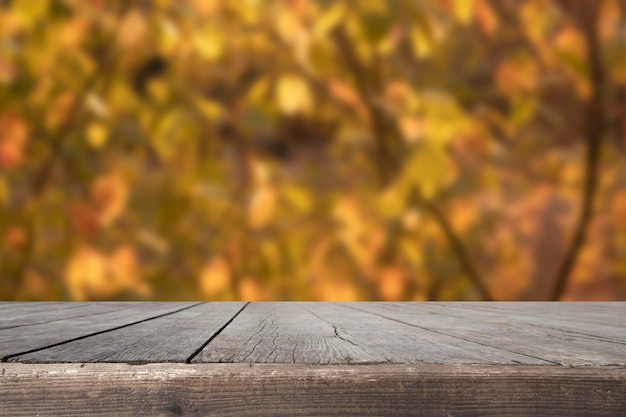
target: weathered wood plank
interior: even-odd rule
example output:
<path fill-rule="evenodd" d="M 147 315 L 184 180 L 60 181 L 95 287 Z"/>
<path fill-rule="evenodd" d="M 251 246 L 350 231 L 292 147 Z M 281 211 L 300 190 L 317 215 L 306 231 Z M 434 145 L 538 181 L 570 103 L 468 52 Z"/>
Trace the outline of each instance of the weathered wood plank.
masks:
<path fill-rule="evenodd" d="M 115 362 L 136 363 L 163 362 L 184 362 L 234 317 L 245 306 L 244 302 L 225 302 L 200 304 L 188 309 L 152 320 L 143 322 L 127 327 L 13 358 L 11 361 L 31 363 L 87 362 Z"/>
<path fill-rule="evenodd" d="M 522 303 L 497 303 L 502 305 L 497 308 L 486 303 L 480 303 L 474 307 L 465 303 L 449 303 L 455 307 L 478 312 L 490 312 L 495 315 L 514 318 L 529 324 L 546 328 L 557 329 L 574 333 L 579 333 L 598 338 L 626 343 L 626 303 L 609 303 L 604 307 L 600 307 L 600 303 L 547 303 L 526 302 Z"/>
<path fill-rule="evenodd" d="M 317 366 L 262 364 L 201 364 L 197 365 L 167 364 L 137 365 L 113 364 L 95 364 L 33 365 L 0 363 L 0 416 L 100 416 L 117 415 L 140 416 L 259 416 L 452 416 L 457 417 L 495 415 L 590 416 L 620 417 L 626 414 L 626 370 L 622 367 L 586 368 L 519 366 L 417 365 Z"/>
<path fill-rule="evenodd" d="M 0 301 L 0 311 L 5 309 L 9 309 L 13 310 L 16 309 L 39 308 L 43 306 L 50 306 L 71 304 L 73 303 L 69 302 L 54 302 L 50 301 L 36 302 L 22 302 L 4 301 Z"/>
<path fill-rule="evenodd" d="M 47 323 L 49 322 L 89 316 L 133 307 L 133 302 L 110 302 L 100 303 L 78 302 L 57 303 L 39 302 L 27 302 L 25 303 L 14 303 L 11 309 L 7 306 L 0 310 L 0 330 L 17 327 L 21 327 Z"/>
<path fill-rule="evenodd" d="M 193 362 L 235 362 L 313 364 L 426 363 L 485 364 L 517 364 L 550 365 L 555 363 L 471 341 L 399 323 L 362 311 L 352 309 L 333 303 L 252 303 L 195 358 Z"/>
<path fill-rule="evenodd" d="M 471 315 L 485 320 L 502 322 L 511 321 L 541 328 L 558 330 L 592 338 L 626 344 L 626 303 L 603 303 L 545 303 L 550 305 L 544 308 L 540 303 L 529 302 L 507 303 L 495 303 L 501 308 L 494 308 L 487 303 L 452 303 L 418 303 L 424 308 L 428 307 L 442 311 L 454 310 L 463 315 Z"/>
<path fill-rule="evenodd" d="M 517 315 L 486 315 L 471 308 L 457 309 L 448 305 L 433 305 L 421 303 L 362 303 L 354 304 L 346 303 L 341 306 L 382 317 L 467 341 L 471 341 L 486 347 L 490 346 L 562 365 L 573 366 L 593 365 L 597 366 L 612 365 L 626 365 L 626 344 L 594 338 L 579 334 L 525 324 Z"/>
<path fill-rule="evenodd" d="M 91 303 L 89 308 L 96 312 L 92 315 L 88 315 L 47 323 L 35 324 L 31 326 L 11 328 L 0 330 L 0 356 L 4 362 L 14 355 L 60 343 L 73 339 L 112 329 L 177 311 L 196 305 L 198 303 L 173 303 L 139 302 L 137 303 L 129 303 L 128 307 L 99 314 L 100 303 Z"/>

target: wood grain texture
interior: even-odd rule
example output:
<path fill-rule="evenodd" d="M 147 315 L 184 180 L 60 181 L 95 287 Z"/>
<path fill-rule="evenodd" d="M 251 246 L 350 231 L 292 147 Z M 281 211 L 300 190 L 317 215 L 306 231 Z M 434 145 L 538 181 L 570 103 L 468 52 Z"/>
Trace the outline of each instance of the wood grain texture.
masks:
<path fill-rule="evenodd" d="M 135 303 L 126 303 L 122 306 L 113 305 L 111 311 L 105 311 L 108 303 L 89 303 L 85 311 L 79 315 L 62 320 L 57 320 L 41 323 L 37 323 L 38 318 L 33 318 L 33 324 L 28 326 L 11 327 L 0 330 L 0 356 L 3 361 L 8 360 L 11 356 L 33 350 L 40 349 L 80 337 L 86 337 L 95 333 L 106 331 L 194 306 L 198 303 L 175 303 L 137 302 Z M 4 313 L 8 316 L 12 315 L 12 309 Z M 15 307 L 20 307 L 20 303 L 16 303 Z"/>
<path fill-rule="evenodd" d="M 12 328 L 29 326 L 48 323 L 76 318 L 85 317 L 130 308 L 137 303 L 127 302 L 114 302 L 100 303 L 78 302 L 59 303 L 51 302 L 27 302 L 23 303 L 8 303 L 4 306 L 0 305 L 0 330 Z"/>
<path fill-rule="evenodd" d="M 505 302 L 492 305 L 488 303 L 478 303 L 474 305 L 470 303 L 433 303 L 434 305 L 451 306 L 477 312 L 486 312 L 539 326 L 585 334 L 593 336 L 626 342 L 626 329 L 624 317 L 626 316 L 626 302 L 575 302 L 563 303 L 553 302 L 549 303 L 539 302 Z"/>
<path fill-rule="evenodd" d="M 470 306 L 463 308 L 454 307 L 454 303 L 433 305 L 428 303 L 410 303 L 406 304 L 388 303 L 360 303 L 356 304 L 344 303 L 344 307 L 390 319 L 396 322 L 447 335 L 463 341 L 471 341 L 485 347 L 489 346 L 530 357 L 544 360 L 559 365 L 574 366 L 595 365 L 599 366 L 610 365 L 626 365 L 626 344 L 619 341 L 584 335 L 587 326 L 579 324 L 579 332 L 563 331 L 555 328 L 529 324 L 524 316 L 513 314 L 486 314 Z M 622 330 L 618 328 L 611 334 L 618 335 Z M 572 314 L 572 321 L 582 314 Z"/>
<path fill-rule="evenodd" d="M 207 362 L 231 362 L 313 364 L 352 364 L 397 363 L 407 364 L 422 363 L 554 365 L 553 362 L 494 346 L 485 345 L 479 341 L 467 340 L 394 321 L 373 314 L 334 303 L 252 303 L 194 359 L 194 363 Z M 413 316 L 419 316 L 419 312 L 413 311 Z"/>
<path fill-rule="evenodd" d="M 81 362 L 115 362 L 134 363 L 167 362 L 184 362 L 244 307 L 244 302 L 225 302 L 200 304 L 185 310 L 155 319 L 72 342 L 13 358 L 11 361 L 38 363 Z"/>
<path fill-rule="evenodd" d="M 450 416 L 456 417 L 509 415 L 514 416 L 623 416 L 626 412 L 626 371 L 623 367 L 587 368 L 520 366 L 417 365 L 315 366 L 268 364 L 203 364 L 199 365 L 165 364 L 138 365 L 100 364 L 33 365 L 5 363 L 0 365 L 0 416 L 77 416 L 81 415 L 186 416 Z"/>

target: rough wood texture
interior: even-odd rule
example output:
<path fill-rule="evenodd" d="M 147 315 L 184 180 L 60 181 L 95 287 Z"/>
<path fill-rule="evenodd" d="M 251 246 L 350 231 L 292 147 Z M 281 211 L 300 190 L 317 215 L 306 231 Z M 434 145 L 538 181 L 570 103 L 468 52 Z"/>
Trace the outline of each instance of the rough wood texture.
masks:
<path fill-rule="evenodd" d="M 14 357 L 12 361 L 39 363 L 80 362 L 119 362 L 132 363 L 169 362 L 184 362 L 194 354 L 196 350 L 220 330 L 246 304 L 240 301 L 231 303 L 210 303 L 202 304 L 153 320 L 146 321 L 130 326 L 20 356 Z"/>
<path fill-rule="evenodd" d="M 58 416 L 92 415 L 183 416 L 268 416 L 474 416 L 497 415 L 586 416 L 623 416 L 626 409 L 626 370 L 622 368 L 588 368 L 508 366 L 426 365 L 316 366 L 266 364 L 138 365 L 108 364 L 30 365 L 1 363 L 0 392 L 0 416 L 12 417 L 37 415 Z"/>
<path fill-rule="evenodd" d="M 462 341 L 469 341 L 479 345 L 478 351 L 485 353 L 486 347 L 492 347 L 527 357 L 539 359 L 558 365 L 575 366 L 596 365 L 600 366 L 626 364 L 626 343 L 619 341 L 625 329 L 616 328 L 604 338 L 592 336 L 583 333 L 587 327 L 579 323 L 577 332 L 559 330 L 553 316 L 545 315 L 542 320 L 530 320 L 522 315 L 514 314 L 486 314 L 470 306 L 460 308 L 449 304 L 437 305 L 423 304 L 365 303 L 356 305 L 343 304 L 345 307 L 392 320 L 399 325 L 411 326 L 444 335 L 448 335 Z M 580 314 L 574 314 L 568 318 L 558 319 L 559 323 L 576 320 Z"/>
<path fill-rule="evenodd" d="M 88 303 L 81 313 L 76 313 L 80 308 L 80 303 L 73 308 L 63 309 L 63 312 L 72 310 L 75 316 L 68 315 L 64 320 L 57 319 L 49 321 L 43 320 L 45 315 L 31 316 L 32 324 L 23 321 L 22 310 L 25 306 L 21 303 L 15 303 L 16 314 L 11 308 L 5 310 L 3 316 L 8 318 L 16 317 L 16 322 L 21 324 L 13 327 L 10 320 L 0 331 L 0 357 L 5 361 L 18 354 L 44 348 L 71 340 L 122 327 L 191 307 L 198 303 Z"/>
<path fill-rule="evenodd" d="M 111 303 L 0 303 L 0 405 L 0 416 L 136 415 L 183 416 L 309 415 L 448 416 L 505 415 L 626 416 L 626 303 Z"/>
<path fill-rule="evenodd" d="M 237 362 L 315 364 L 427 363 L 486 364 L 492 363 L 550 365 L 549 361 L 508 351 L 503 349 L 460 339 L 441 333 L 400 323 L 366 312 L 367 306 L 362 311 L 333 303 L 252 303 L 210 344 L 196 358 L 193 362 Z"/>
<path fill-rule="evenodd" d="M 103 303 L 97 304 L 80 302 L 74 303 L 35 302 L 31 303 L 17 303 L 19 304 L 6 303 L 0 304 L 0 330 L 24 326 L 31 326 L 36 324 L 45 323 L 73 318 L 81 317 L 109 311 L 113 311 L 129 307 L 133 303 Z"/>

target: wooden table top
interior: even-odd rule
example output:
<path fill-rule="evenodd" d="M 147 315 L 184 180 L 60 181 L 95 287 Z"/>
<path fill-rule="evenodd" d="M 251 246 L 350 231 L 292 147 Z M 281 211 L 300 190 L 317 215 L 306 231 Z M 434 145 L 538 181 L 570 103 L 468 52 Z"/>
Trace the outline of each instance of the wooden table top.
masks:
<path fill-rule="evenodd" d="M 131 414 L 139 414 L 146 400 L 164 415 L 191 415 L 209 401 L 198 393 L 211 381 L 223 381 L 214 397 L 231 405 L 240 401 L 238 415 L 268 415 L 480 415 L 485 405 L 497 413 L 514 406 L 524 416 L 528 408 L 549 410 L 556 415 L 626 415 L 626 303 L 386 303 L 334 303 L 300 302 L 252 303 L 234 302 L 220 303 L 174 302 L 24 303 L 1 302 L 0 307 L 0 352 L 2 372 L 0 391 L 12 392 L 11 400 L 0 397 L 0 415 L 43 414 L 32 393 L 60 395 L 73 409 L 47 409 L 52 416 L 85 411 L 84 389 L 122 393 L 124 389 L 145 389 L 143 400 Z M 340 405 L 325 407 L 326 401 L 313 401 L 308 390 L 319 394 L 344 396 Z M 147 382 L 157 380 L 177 387 L 175 408 L 170 397 Z M 268 394 L 273 400 L 259 409 L 250 405 Z M 280 391 L 302 399 L 296 407 Z M 132 410 L 133 400 L 127 399 L 123 409 Z M 103 403 L 100 410 L 120 412 L 118 408 L 109 409 Z M 424 400 L 430 398 L 432 409 L 424 406 Z M 281 401 L 286 401 L 292 406 L 279 408 Z M 190 389 L 186 392 L 174 380 Z M 96 386 L 93 381 L 108 381 Z M 15 413 L 18 408 L 28 414 Z"/>

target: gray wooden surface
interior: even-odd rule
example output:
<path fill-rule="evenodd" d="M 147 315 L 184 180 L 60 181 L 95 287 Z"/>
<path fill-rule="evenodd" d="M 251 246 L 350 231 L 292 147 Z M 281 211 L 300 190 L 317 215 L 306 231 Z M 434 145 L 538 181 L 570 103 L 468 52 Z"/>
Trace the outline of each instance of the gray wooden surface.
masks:
<path fill-rule="evenodd" d="M 6 319 L 0 331 L 0 355 L 3 361 L 7 361 L 14 355 L 20 355 L 32 351 L 41 351 L 59 344 L 67 344 L 74 340 L 91 337 L 104 332 L 120 330 L 128 326 L 135 325 L 147 320 L 155 320 L 192 307 L 199 303 L 81 303 L 62 305 L 55 303 L 46 308 L 46 303 L 36 303 L 32 307 L 27 303 L 17 303 L 12 307 L 4 308 L 1 315 Z M 15 317 L 15 324 L 12 324 L 11 317 Z"/>
<path fill-rule="evenodd" d="M 145 415 L 475 415 L 626 415 L 626 303 L 168 303 L 0 303 L 0 416 L 108 414 Z"/>

